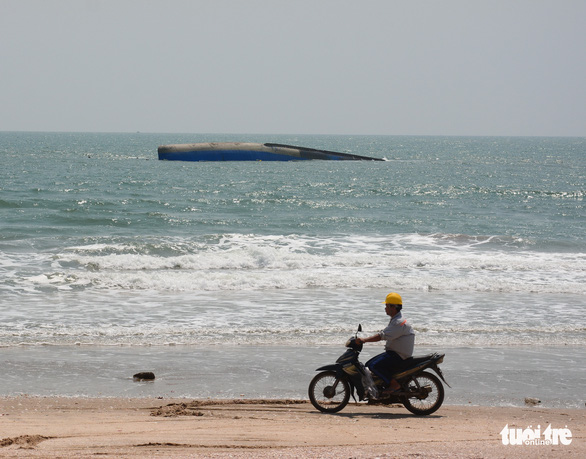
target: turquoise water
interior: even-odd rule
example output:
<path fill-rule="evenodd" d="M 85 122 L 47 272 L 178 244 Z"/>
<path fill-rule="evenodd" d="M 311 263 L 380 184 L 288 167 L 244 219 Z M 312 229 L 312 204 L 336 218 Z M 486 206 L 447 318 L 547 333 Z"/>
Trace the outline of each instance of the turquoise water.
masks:
<path fill-rule="evenodd" d="M 277 346 L 331 346 L 334 354 L 360 321 L 368 332 L 376 331 L 387 322 L 380 302 L 391 289 L 403 293 L 406 315 L 417 331 L 417 345 L 423 349 L 470 349 L 470 355 L 481 349 L 506 349 L 515 355 L 523 349 L 564 349 L 570 357 L 586 345 L 586 214 L 583 200 L 586 187 L 586 138 L 503 138 L 451 137 L 214 135 L 38 133 L 0 133 L 0 262 L 0 354 L 18 359 L 50 348 L 57 358 L 81 347 L 91 354 L 124 346 L 143 356 L 151 351 L 168 359 L 198 351 L 202 341 L 221 354 L 222 349 L 268 349 Z M 157 161 L 157 145 L 210 141 L 241 141 L 282 143 L 384 158 L 386 162 L 306 162 L 198 163 Z M 317 360 L 309 352 L 304 359 L 309 380 Z M 33 383 L 27 392 L 52 392 Z"/>
<path fill-rule="evenodd" d="M 39 237 L 80 230 L 84 236 L 176 236 L 239 233 L 321 236 L 325 234 L 362 234 L 375 235 L 415 234 L 464 235 L 473 238 L 498 237 L 545 250 L 575 251 L 585 246 L 583 197 L 586 139 L 405 137 L 252 136 L 248 138 L 224 136 L 222 140 L 275 140 L 388 158 L 388 163 L 353 162 L 275 163 L 211 163 L 199 164 L 156 161 L 156 146 L 161 143 L 210 140 L 218 137 L 141 134 L 44 134 L 0 133 L 5 166 L 2 172 L 2 210 L 7 233 L 2 240 L 32 235 Z"/>

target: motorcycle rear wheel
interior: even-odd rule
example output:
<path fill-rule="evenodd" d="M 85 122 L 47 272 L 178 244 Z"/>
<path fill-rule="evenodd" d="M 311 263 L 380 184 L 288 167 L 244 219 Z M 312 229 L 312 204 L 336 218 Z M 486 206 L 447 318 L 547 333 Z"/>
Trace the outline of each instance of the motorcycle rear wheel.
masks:
<path fill-rule="evenodd" d="M 316 375 L 310 383 L 308 392 L 310 400 L 313 406 L 320 411 L 326 413 L 334 413 L 340 411 L 347 405 L 350 397 L 350 385 L 346 379 L 339 379 L 334 371 L 325 371 Z"/>
<path fill-rule="evenodd" d="M 433 413 L 439 409 L 443 402 L 444 398 L 444 388 L 439 378 L 433 374 L 424 371 L 412 377 L 407 384 L 409 392 L 416 394 L 411 397 L 403 396 L 402 402 L 406 409 L 416 415 L 428 415 Z"/>

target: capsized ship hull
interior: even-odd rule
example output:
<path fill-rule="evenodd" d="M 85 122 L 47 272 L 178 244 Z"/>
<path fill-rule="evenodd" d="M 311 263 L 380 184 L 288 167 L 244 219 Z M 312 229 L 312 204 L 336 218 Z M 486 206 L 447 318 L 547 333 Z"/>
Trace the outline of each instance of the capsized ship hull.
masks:
<path fill-rule="evenodd" d="M 215 143 L 178 144 L 158 146 L 158 160 L 203 161 L 281 161 L 316 160 L 366 160 L 379 161 L 383 159 L 363 156 L 302 147 L 270 143 L 221 142 Z"/>

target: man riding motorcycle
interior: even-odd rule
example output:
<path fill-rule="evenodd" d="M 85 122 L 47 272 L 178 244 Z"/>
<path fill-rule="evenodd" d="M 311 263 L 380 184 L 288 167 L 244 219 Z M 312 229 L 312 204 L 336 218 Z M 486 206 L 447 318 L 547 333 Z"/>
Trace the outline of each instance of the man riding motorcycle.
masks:
<path fill-rule="evenodd" d="M 346 343 L 346 351 L 332 364 L 325 365 L 316 369 L 319 373 L 311 380 L 308 390 L 310 401 L 315 408 L 324 413 L 337 413 L 348 404 L 351 396 L 356 401 L 366 401 L 370 404 L 390 405 L 396 403 L 402 404 L 412 413 L 420 416 L 429 415 L 437 411 L 443 403 L 445 394 L 442 382 L 447 384 L 439 367 L 446 354 L 435 353 L 412 358 L 415 334 L 412 328 L 402 316 L 402 297 L 394 292 L 387 295 L 385 302 L 385 311 L 391 318 L 388 326 L 379 333 L 367 338 L 359 338 L 357 334 L 363 330 L 360 324 L 356 333 Z M 365 342 L 375 342 L 383 339 L 386 341 L 385 352 L 374 357 L 364 364 L 360 362 L 359 357 Z"/>
<path fill-rule="evenodd" d="M 385 383 L 386 387 L 382 395 L 390 395 L 399 390 L 400 386 L 398 382 L 392 378 L 392 374 L 402 370 L 405 366 L 405 360 L 413 356 L 414 345 L 415 341 L 415 333 L 413 329 L 402 316 L 402 298 L 398 293 L 392 292 L 387 295 L 385 301 L 385 313 L 391 317 L 391 319 L 387 327 L 379 333 L 367 338 L 356 338 L 356 342 L 359 344 L 370 342 L 377 342 L 381 340 L 386 340 L 385 351 L 372 359 L 368 365 L 371 371 L 382 379 Z"/>

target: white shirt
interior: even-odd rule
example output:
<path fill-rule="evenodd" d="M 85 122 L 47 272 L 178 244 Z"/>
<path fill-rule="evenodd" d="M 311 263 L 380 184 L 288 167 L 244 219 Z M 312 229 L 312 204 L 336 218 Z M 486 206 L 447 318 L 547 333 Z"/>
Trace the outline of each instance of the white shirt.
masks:
<path fill-rule="evenodd" d="M 400 357 L 404 359 L 412 357 L 414 348 L 415 338 L 415 333 L 413 329 L 402 316 L 400 310 L 390 321 L 387 327 L 379 333 L 381 337 L 381 339 L 386 340 L 385 350 L 396 352 Z"/>

